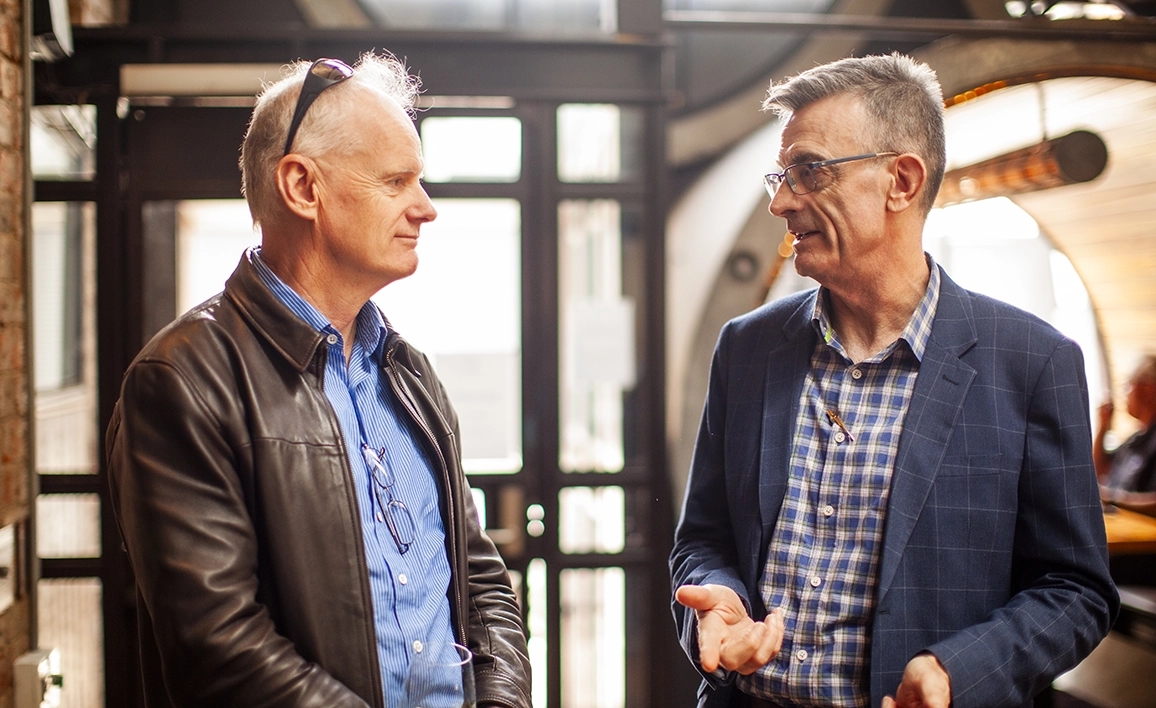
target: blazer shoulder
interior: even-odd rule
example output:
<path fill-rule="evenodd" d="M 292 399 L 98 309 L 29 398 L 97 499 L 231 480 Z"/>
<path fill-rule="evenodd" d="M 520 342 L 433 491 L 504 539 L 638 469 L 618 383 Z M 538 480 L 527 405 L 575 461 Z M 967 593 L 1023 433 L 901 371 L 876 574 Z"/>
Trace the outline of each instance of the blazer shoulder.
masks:
<path fill-rule="evenodd" d="M 733 338 L 738 341 L 744 341 L 751 338 L 764 337 L 771 333 L 781 333 L 786 334 L 809 321 L 817 293 L 817 288 L 810 288 L 773 301 L 732 319 L 724 325 L 720 338 Z"/>
<path fill-rule="evenodd" d="M 999 347 L 1014 347 L 1036 352 L 1053 350 L 1065 343 L 1074 344 L 1071 339 L 1040 317 L 1010 304 L 986 295 L 964 290 L 962 294 L 970 300 L 979 342 Z"/>

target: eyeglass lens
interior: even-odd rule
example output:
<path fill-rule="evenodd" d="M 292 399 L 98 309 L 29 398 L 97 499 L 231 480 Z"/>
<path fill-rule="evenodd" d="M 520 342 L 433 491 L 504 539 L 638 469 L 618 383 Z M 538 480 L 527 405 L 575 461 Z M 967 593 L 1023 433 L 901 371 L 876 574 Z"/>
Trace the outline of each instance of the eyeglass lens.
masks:
<path fill-rule="evenodd" d="M 809 164 L 800 164 L 789 167 L 782 173 L 776 173 L 768 174 L 765 179 L 765 184 L 769 193 L 773 198 L 781 184 L 785 181 L 794 193 L 800 195 L 815 191 L 817 186 L 814 171 Z"/>
<path fill-rule="evenodd" d="M 379 521 L 384 520 L 397 546 L 400 553 L 404 554 L 416 538 L 416 523 L 409 509 L 404 503 L 393 496 L 392 489 L 396 481 L 391 467 L 385 457 L 387 453 L 383 448 L 380 453 L 367 445 L 363 445 L 363 452 L 371 473 L 375 498 L 384 518 L 379 517 Z M 382 499 L 382 491 L 386 493 L 386 498 Z"/>

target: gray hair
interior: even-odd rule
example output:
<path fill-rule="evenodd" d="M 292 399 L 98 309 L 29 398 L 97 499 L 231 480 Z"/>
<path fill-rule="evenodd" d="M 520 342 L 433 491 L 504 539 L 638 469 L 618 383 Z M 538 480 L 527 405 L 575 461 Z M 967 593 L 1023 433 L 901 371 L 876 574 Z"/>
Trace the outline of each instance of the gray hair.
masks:
<path fill-rule="evenodd" d="M 283 206 L 277 194 L 275 176 L 297 100 L 311 62 L 300 61 L 284 67 L 281 79 L 264 87 L 257 99 L 242 145 L 239 163 L 242 174 L 242 191 L 248 203 L 254 224 L 259 225 L 274 216 Z M 421 79 L 409 74 L 403 63 L 389 54 L 379 55 L 367 52 L 359 58 L 351 78 L 322 92 L 309 109 L 294 139 L 294 152 L 304 155 L 318 155 L 343 150 L 356 150 L 361 144 L 361 136 L 351 129 L 343 117 L 350 114 L 351 94 L 347 86 L 362 87 L 383 94 L 412 116 Z M 329 130 L 317 130 L 317 126 L 326 126 Z"/>
<path fill-rule="evenodd" d="M 944 175 L 946 156 L 942 90 L 934 71 L 925 64 L 898 53 L 857 58 L 847 58 L 813 68 L 777 84 L 771 84 L 762 108 L 785 117 L 819 100 L 841 94 L 852 94 L 861 100 L 873 122 L 861 138 L 865 152 L 905 152 L 917 154 L 927 163 L 929 173 L 921 203 L 925 213 L 932 208 Z"/>

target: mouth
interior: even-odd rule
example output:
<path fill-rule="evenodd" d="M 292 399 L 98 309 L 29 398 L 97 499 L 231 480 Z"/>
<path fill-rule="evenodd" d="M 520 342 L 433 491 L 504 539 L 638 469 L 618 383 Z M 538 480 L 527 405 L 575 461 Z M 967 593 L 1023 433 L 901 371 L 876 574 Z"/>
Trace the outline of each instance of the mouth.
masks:
<path fill-rule="evenodd" d="M 810 237 L 819 233 L 818 231 L 801 231 L 791 230 L 790 232 L 794 238 L 794 243 L 797 244 L 802 241 Z"/>

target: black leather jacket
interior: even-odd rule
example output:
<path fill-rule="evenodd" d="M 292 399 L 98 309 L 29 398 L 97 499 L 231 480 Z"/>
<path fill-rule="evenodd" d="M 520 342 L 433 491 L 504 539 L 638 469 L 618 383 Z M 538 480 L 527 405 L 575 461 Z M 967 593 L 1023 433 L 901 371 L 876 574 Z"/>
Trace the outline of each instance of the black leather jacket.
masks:
<path fill-rule="evenodd" d="M 221 294 L 178 319 L 150 341 L 128 369 L 106 438 L 112 502 L 136 578 L 145 691 L 149 706 L 385 707 L 377 654 L 372 605 L 353 478 L 340 428 L 321 386 L 326 354 L 322 336 L 292 313 L 260 281 L 246 254 Z M 456 416 L 426 357 L 391 332 L 381 373 L 416 423 L 434 461 L 453 577 L 448 591 L 454 635 L 474 652 L 478 701 L 516 708 L 530 707 L 529 663 L 519 610 L 502 559 L 480 528 L 461 468 Z"/>

